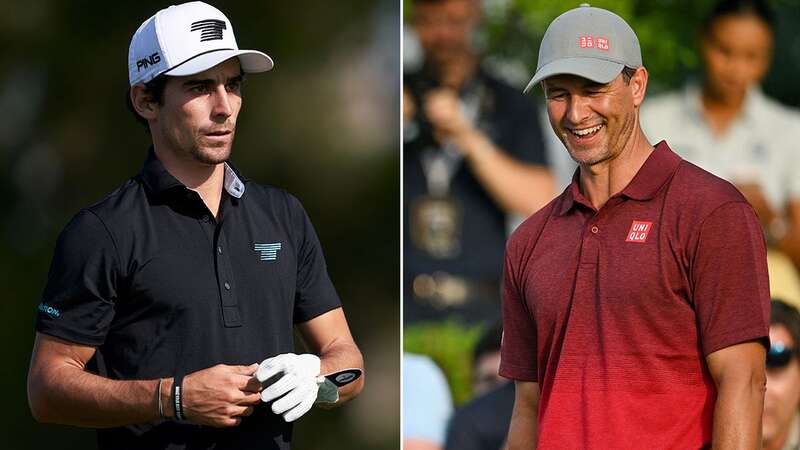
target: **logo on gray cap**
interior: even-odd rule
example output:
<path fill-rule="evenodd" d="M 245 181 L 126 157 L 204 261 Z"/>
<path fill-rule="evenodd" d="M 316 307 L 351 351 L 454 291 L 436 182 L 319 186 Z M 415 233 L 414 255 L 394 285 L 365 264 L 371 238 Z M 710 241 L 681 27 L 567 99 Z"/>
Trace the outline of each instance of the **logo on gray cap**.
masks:
<path fill-rule="evenodd" d="M 613 80 L 626 66 L 634 68 L 642 66 L 641 52 L 637 36 L 630 26 L 619 16 L 609 11 L 584 3 L 579 7 L 563 13 L 550 24 L 541 42 L 536 73 L 525 89 L 525 94 L 542 80 L 555 75 L 570 74 L 586 78 L 598 83 L 607 83 Z"/>

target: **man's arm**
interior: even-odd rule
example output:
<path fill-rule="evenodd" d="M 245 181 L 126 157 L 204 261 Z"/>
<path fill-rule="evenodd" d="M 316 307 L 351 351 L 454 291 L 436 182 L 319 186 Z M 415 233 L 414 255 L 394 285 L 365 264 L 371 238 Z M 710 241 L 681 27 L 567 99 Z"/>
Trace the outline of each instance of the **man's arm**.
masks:
<path fill-rule="evenodd" d="M 462 151 L 472 171 L 496 203 L 507 212 L 527 216 L 538 210 L 553 198 L 555 179 L 545 167 L 525 163 L 518 161 L 499 148 L 482 132 L 474 127 L 461 112 L 459 100 L 455 92 L 446 88 L 431 92 L 426 98 L 424 106 L 426 114 L 440 138 L 453 143 Z"/>
<path fill-rule="evenodd" d="M 761 446 L 761 430 L 764 396 L 766 386 L 765 363 L 766 352 L 764 347 L 760 342 L 750 341 L 721 349 L 710 354 L 706 358 L 709 371 L 717 386 L 717 396 L 714 413 L 712 443 L 714 449 L 753 449 Z"/>
<path fill-rule="evenodd" d="M 505 450 L 529 450 L 536 447 L 538 440 L 537 424 L 540 393 L 538 383 L 531 382 L 515 381 L 515 399 L 507 441 Z"/>
<path fill-rule="evenodd" d="M 37 332 L 28 377 L 28 399 L 32 414 L 37 421 L 95 428 L 106 428 L 154 421 L 160 418 L 156 393 L 160 380 L 114 380 L 99 376 L 86 370 L 86 365 L 95 353 L 96 348 L 66 341 Z M 242 416 L 252 414 L 252 406 L 260 401 L 260 385 L 252 376 L 258 366 L 229 366 L 219 365 L 187 375 L 183 382 L 183 404 L 185 417 L 193 422 L 219 427 L 239 425 Z M 170 396 L 173 378 L 165 378 L 162 383 L 161 403 L 166 417 L 175 416 Z"/>
<path fill-rule="evenodd" d="M 364 367 L 363 357 L 352 337 L 342 308 L 339 307 L 305 322 L 298 324 L 298 328 L 309 351 L 319 356 L 320 360 L 320 373 L 324 375 L 348 368 L 357 368 L 363 371 Z M 339 400 L 335 403 L 336 407 L 346 402 L 358 395 L 363 388 L 364 382 L 363 374 L 359 379 L 339 389 Z"/>

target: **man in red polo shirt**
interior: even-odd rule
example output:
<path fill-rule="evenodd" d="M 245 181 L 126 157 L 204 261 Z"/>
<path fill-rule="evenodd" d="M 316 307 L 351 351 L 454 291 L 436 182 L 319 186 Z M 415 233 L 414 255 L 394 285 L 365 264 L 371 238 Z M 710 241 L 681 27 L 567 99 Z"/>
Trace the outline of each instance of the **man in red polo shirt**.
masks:
<path fill-rule="evenodd" d="M 504 334 L 500 375 L 516 380 L 515 404 L 508 439 L 508 449 L 552 449 L 709 448 L 758 448 L 765 381 L 765 346 L 768 342 L 769 296 L 764 238 L 753 209 L 732 185 L 679 158 L 663 141 L 653 147 L 641 130 L 638 117 L 648 78 L 635 32 L 621 18 L 608 11 L 583 5 L 560 16 L 551 23 L 541 43 L 537 71 L 526 91 L 542 82 L 551 125 L 579 167 L 568 189 L 519 227 L 508 242 L 505 266 L 504 295 Z"/>

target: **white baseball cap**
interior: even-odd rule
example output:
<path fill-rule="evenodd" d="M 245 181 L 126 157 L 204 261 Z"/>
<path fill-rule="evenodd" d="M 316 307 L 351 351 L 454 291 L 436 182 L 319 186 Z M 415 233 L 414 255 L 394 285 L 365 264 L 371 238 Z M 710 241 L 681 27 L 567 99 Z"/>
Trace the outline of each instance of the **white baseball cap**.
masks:
<path fill-rule="evenodd" d="M 272 59 L 264 53 L 253 50 L 240 50 L 236 42 L 232 25 L 226 16 L 215 7 L 199 1 L 195 1 L 169 7 L 159 11 L 143 23 L 132 37 L 128 57 L 129 77 L 130 85 L 145 83 L 162 74 L 173 76 L 191 75 L 202 72 L 232 57 L 239 57 L 242 70 L 246 73 L 262 72 L 270 70 L 274 66 Z"/>

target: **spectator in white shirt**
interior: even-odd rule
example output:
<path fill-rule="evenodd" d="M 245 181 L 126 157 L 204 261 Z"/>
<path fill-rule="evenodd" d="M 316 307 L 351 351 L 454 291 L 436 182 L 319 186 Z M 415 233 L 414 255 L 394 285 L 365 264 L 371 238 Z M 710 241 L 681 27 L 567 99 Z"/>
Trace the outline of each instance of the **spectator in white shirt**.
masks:
<path fill-rule="evenodd" d="M 705 69 L 702 84 L 689 83 L 684 90 L 667 94 L 644 103 L 641 115 L 642 126 L 649 138 L 655 142 L 666 139 L 674 150 L 687 160 L 735 184 L 756 210 L 764 227 L 771 250 L 770 278 L 777 277 L 784 297 L 800 302 L 797 272 L 788 265 L 787 255 L 800 268 L 800 143 L 794 138 L 800 131 L 800 112 L 782 105 L 764 95 L 759 86 L 770 65 L 774 38 L 774 16 L 765 0 L 720 0 L 704 23 L 700 35 L 700 47 Z"/>

